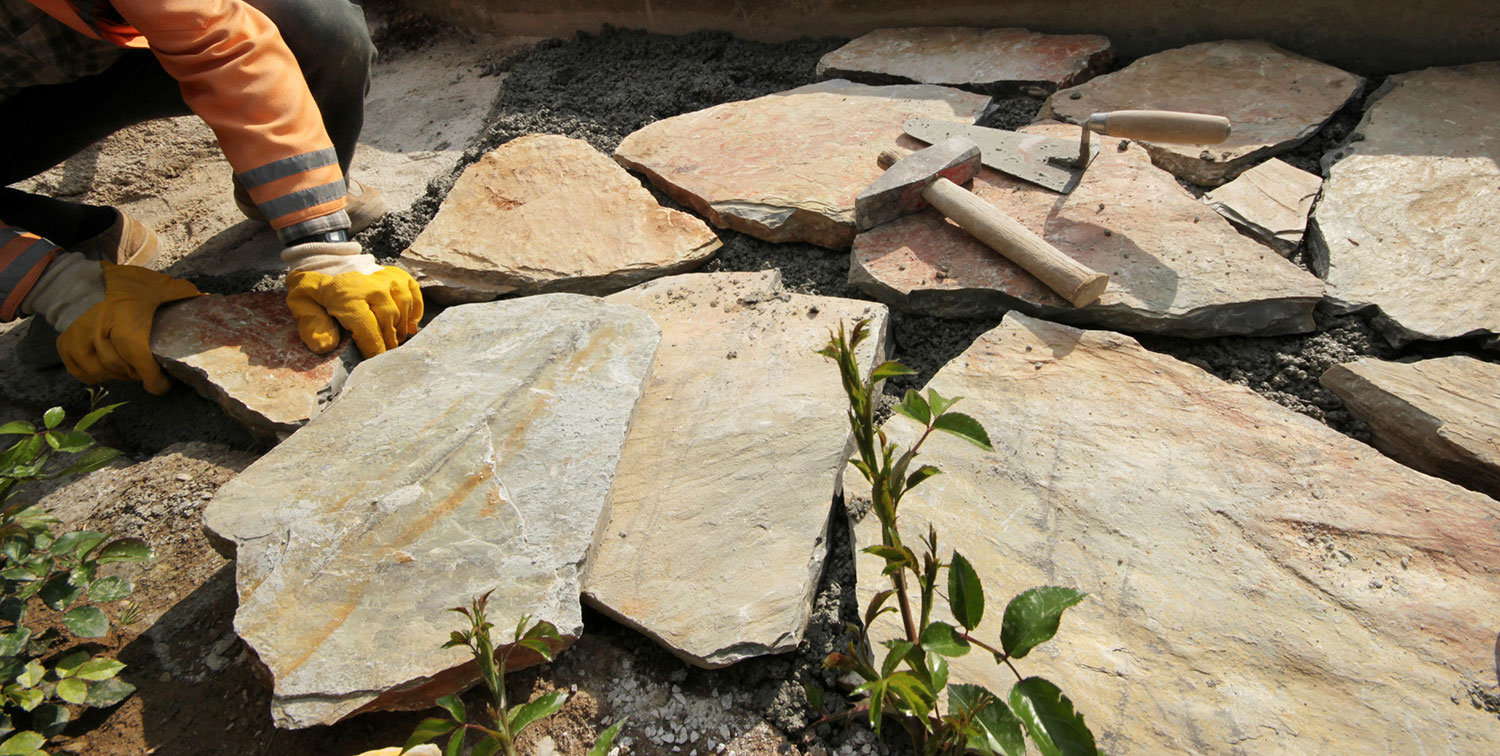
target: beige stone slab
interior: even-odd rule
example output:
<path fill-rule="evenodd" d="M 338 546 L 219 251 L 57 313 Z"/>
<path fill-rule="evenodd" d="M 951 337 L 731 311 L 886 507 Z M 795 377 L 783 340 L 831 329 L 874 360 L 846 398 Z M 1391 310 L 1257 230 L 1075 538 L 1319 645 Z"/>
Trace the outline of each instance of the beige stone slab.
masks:
<path fill-rule="evenodd" d="M 1204 42 L 1143 57 L 1121 70 L 1051 95 L 1038 117 L 1081 123 L 1093 113 L 1117 110 L 1156 109 L 1225 115 L 1232 123 L 1232 133 L 1226 142 L 1212 146 L 1147 143 L 1154 162 L 1182 178 L 1198 184 L 1218 185 L 1269 156 L 1287 151 L 1309 138 L 1356 94 L 1364 84 L 1362 78 L 1260 40 Z"/>
<path fill-rule="evenodd" d="M 1135 331 L 1192 336 L 1305 332 L 1314 328 L 1312 310 L 1323 295 L 1323 285 L 1313 276 L 1235 230 L 1227 221 L 1192 197 L 1170 174 L 1154 166 L 1141 145 L 1104 137 L 1104 146 L 1072 193 L 1064 196 L 985 168 L 973 182 L 971 191 L 1078 261 L 1110 276 L 1109 286 L 1097 303 L 1076 309 L 1008 259 L 931 210 L 896 220 L 859 235 L 853 249 L 850 282 L 897 309 L 948 317 L 996 317 L 1012 309 L 1074 323 Z M 1026 127 L 1027 132 L 1077 138 L 1077 126 L 1047 122 Z"/>
<path fill-rule="evenodd" d="M 1333 164 L 1309 232 L 1314 263 L 1328 282 L 1330 300 L 1347 310 L 1376 305 L 1385 335 L 1395 343 L 1500 333 L 1500 176 L 1500 62 L 1420 71 L 1391 77 L 1355 131 L 1365 137 L 1339 153 L 1348 156 Z"/>
<path fill-rule="evenodd" d="M 434 218 L 399 259 L 437 302 L 486 301 L 508 293 L 529 294 L 560 291 L 603 295 L 652 278 L 698 267 L 720 247 L 720 241 L 704 223 L 688 213 L 662 207 L 638 181 L 608 157 L 581 140 L 541 134 L 518 138 L 493 150 L 463 171 Z"/>
<path fill-rule="evenodd" d="M 1241 174 L 1234 180 L 1206 194 L 1202 200 L 1233 223 L 1287 257 L 1301 244 L 1311 210 L 1322 186 L 1322 178 L 1297 168 L 1278 159 L 1273 158 Z"/>
<path fill-rule="evenodd" d="M 854 199 L 882 173 L 876 159 L 881 151 L 899 144 L 910 148 L 922 144 L 903 136 L 903 125 L 907 119 L 923 116 L 973 124 L 990 100 L 986 96 L 930 85 L 874 86 L 832 80 L 746 101 L 734 102 L 658 121 L 626 137 L 616 150 L 614 158 L 714 224 L 773 242 L 803 241 L 835 249 L 849 248 L 854 236 Z"/>
<path fill-rule="evenodd" d="M 1020 28 L 987 28 L 928 26 L 876 29 L 823 56 L 816 71 L 820 78 L 844 78 L 873 84 L 912 83 L 950 86 L 997 96 L 1024 94 L 1044 97 L 1060 87 L 1073 86 L 1103 71 L 1114 55 L 1108 39 L 1104 36 L 1043 34 Z"/>
<path fill-rule="evenodd" d="M 1411 470 L 1318 423 L 1177 360 L 1145 350 L 1128 337 L 1010 315 L 936 375 L 930 384 L 986 426 L 997 450 L 991 454 L 943 434 L 934 435 L 918 459 L 943 469 L 902 503 L 903 532 L 919 534 L 934 522 L 943 550 L 955 549 L 974 562 L 982 577 L 986 606 L 980 637 L 997 638 L 1005 600 L 1032 586 L 1057 583 L 1089 592 L 1083 603 L 1065 613 L 1058 636 L 1015 663 L 1024 675 L 1042 675 L 1060 686 L 1084 713 L 1104 752 L 1155 754 L 1489 754 L 1500 739 L 1500 718 L 1472 704 L 1496 685 L 1495 643 L 1500 624 L 1500 502 Z M 1016 678 L 985 653 L 954 660 L 950 679 L 1008 690 Z M 882 586 L 875 558 L 858 555 L 859 591 L 865 598 Z M 895 442 L 910 443 L 915 425 L 898 415 L 885 426 Z M 878 538 L 868 517 L 857 527 L 856 548 Z M 886 616 L 876 637 L 888 637 L 898 623 Z"/>
<path fill-rule="evenodd" d="M 1399 364 L 1369 358 L 1332 367 L 1319 379 L 1322 384 L 1338 393 L 1349 411 L 1369 424 L 1376 447 L 1405 464 L 1500 499 L 1500 366 L 1462 355 Z"/>
<path fill-rule="evenodd" d="M 610 519 L 585 580 L 585 599 L 610 615 L 642 631 L 691 664 L 714 669 L 754 656 L 792 651 L 802 639 L 827 550 L 827 520 L 851 439 L 835 365 L 816 353 L 839 326 L 869 317 L 873 334 L 859 352 L 866 371 L 885 353 L 886 307 L 872 302 L 788 293 L 775 272 L 683 275 L 654 281 L 608 297 L 608 302 L 633 305 L 647 311 L 663 330 L 662 342 L 623 450 L 610 497 Z"/>

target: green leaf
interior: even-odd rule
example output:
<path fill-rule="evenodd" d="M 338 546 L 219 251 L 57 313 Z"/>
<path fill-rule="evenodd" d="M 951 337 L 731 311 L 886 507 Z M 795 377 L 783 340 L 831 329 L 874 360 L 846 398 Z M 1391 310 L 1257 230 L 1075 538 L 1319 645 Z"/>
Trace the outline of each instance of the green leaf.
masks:
<path fill-rule="evenodd" d="M 119 450 L 107 447 L 93 447 L 74 458 L 72 464 L 59 473 L 57 477 L 64 477 L 83 474 L 102 468 L 121 455 Z"/>
<path fill-rule="evenodd" d="M 72 584 L 67 574 L 59 574 L 45 582 L 38 595 L 48 607 L 60 611 L 72 605 L 82 594 L 84 589 Z"/>
<path fill-rule="evenodd" d="M 460 727 L 450 736 L 448 744 L 444 752 L 444 756 L 461 756 L 468 728 Z"/>
<path fill-rule="evenodd" d="M 1025 756 L 1026 750 L 1020 721 L 1005 704 L 985 688 L 975 685 L 955 685 L 950 688 L 949 695 L 953 708 L 970 722 L 964 731 L 967 737 L 967 748 L 986 754 L 998 754 L 1002 756 Z"/>
<path fill-rule="evenodd" d="M 929 666 L 931 670 L 931 688 L 935 694 L 940 694 L 947 685 L 949 677 L 949 666 L 945 658 L 936 654 L 929 654 Z"/>
<path fill-rule="evenodd" d="M 928 479 L 941 473 L 940 469 L 931 465 L 923 465 L 908 476 L 904 487 L 909 490 Z"/>
<path fill-rule="evenodd" d="M 925 426 L 931 421 L 932 415 L 928 404 L 916 390 L 908 389 L 901 402 L 894 407 L 894 411 L 911 419 Z"/>
<path fill-rule="evenodd" d="M 1028 590 L 1014 597 L 1006 607 L 1001 630 L 1002 649 L 1013 659 L 1024 658 L 1034 647 L 1052 638 L 1057 632 L 1062 614 L 1066 609 L 1079 603 L 1087 594 L 1070 588 L 1057 586 L 1043 586 Z"/>
<path fill-rule="evenodd" d="M 528 725 L 538 720 L 549 716 L 561 708 L 567 700 L 568 692 L 560 690 L 541 696 L 530 702 L 514 708 L 511 712 L 507 714 L 510 720 L 512 734 L 518 734 Z"/>
<path fill-rule="evenodd" d="M 78 704 L 83 704 L 87 697 L 88 686 L 85 681 L 75 678 L 68 678 L 57 682 L 56 692 L 58 696 L 69 703 Z"/>
<path fill-rule="evenodd" d="M 114 403 L 99 408 L 88 413 L 75 424 L 75 430 L 81 431 L 86 430 L 109 413 L 124 403 Z"/>
<path fill-rule="evenodd" d="M 133 590 L 133 584 L 128 580 L 118 576 L 106 576 L 95 581 L 88 587 L 88 596 L 92 601 L 100 603 L 107 603 L 121 600 L 129 596 Z"/>
<path fill-rule="evenodd" d="M 462 724 L 467 722 L 466 710 L 465 706 L 459 696 L 453 694 L 449 694 L 438 698 L 435 703 L 447 711 L 455 722 Z"/>
<path fill-rule="evenodd" d="M 1072 703 L 1057 687 L 1043 678 L 1031 677 L 1017 683 L 1009 693 L 1010 708 L 1025 725 L 1032 741 L 1044 756 L 1097 756 L 1097 749 L 1093 735 L 1085 723 L 1082 715 L 1076 712 Z"/>
<path fill-rule="evenodd" d="M 22 626 L 0 634 L 0 656 L 9 657 L 19 655 L 31 637 L 32 632 L 29 628 Z"/>
<path fill-rule="evenodd" d="M 108 707 L 117 704 L 135 692 L 135 686 L 116 677 L 96 682 L 89 685 L 88 694 L 85 705 L 98 708 Z"/>
<path fill-rule="evenodd" d="M 902 640 L 893 640 L 885 643 L 889 651 L 882 665 L 881 678 L 889 678 L 896 670 L 900 663 L 915 646 L 910 642 Z"/>
<path fill-rule="evenodd" d="M 895 361 L 887 361 L 877 366 L 871 373 L 871 382 L 877 382 L 892 377 L 907 375 L 915 375 L 915 371 L 900 363 Z"/>
<path fill-rule="evenodd" d="M 80 531 L 67 533 L 57 538 L 52 544 L 49 550 L 52 554 L 60 556 L 68 555 L 80 559 L 109 537 L 106 533 L 87 531 Z"/>
<path fill-rule="evenodd" d="M 114 677 L 125 668 L 124 664 L 116 660 L 104 657 L 100 657 L 88 661 L 78 667 L 76 673 L 77 678 L 89 681 L 103 681 Z"/>
<path fill-rule="evenodd" d="M 94 606 L 87 605 L 77 607 L 67 612 L 63 617 L 63 624 L 77 636 L 81 638 L 98 638 L 107 635 L 109 631 L 109 622 L 102 610 Z"/>
<path fill-rule="evenodd" d="M 7 690 L 10 695 L 12 695 L 17 705 L 22 709 L 29 712 L 33 710 L 43 703 L 46 695 L 41 688 L 31 688 L 29 689 Z"/>
<path fill-rule="evenodd" d="M 32 659 L 25 666 L 19 676 L 15 678 L 17 683 L 26 689 L 36 688 L 44 679 L 47 671 L 44 665 L 38 660 Z"/>
<path fill-rule="evenodd" d="M 816 715 L 821 715 L 823 710 L 824 700 L 824 696 L 822 688 L 811 682 L 804 682 L 802 686 L 804 693 L 810 707 Z"/>
<path fill-rule="evenodd" d="M 17 420 L 8 422 L 0 426 L 0 436 L 10 435 L 31 434 L 36 432 L 35 428 L 31 423 Z"/>
<path fill-rule="evenodd" d="M 963 413 L 950 412 L 938 417 L 933 423 L 933 428 L 962 438 L 987 451 L 994 451 L 989 438 L 983 427 L 978 421 Z"/>
<path fill-rule="evenodd" d="M 421 721 L 403 746 L 403 751 L 408 750 L 422 744 L 427 743 L 453 730 L 458 724 L 438 718 L 428 718 Z"/>
<path fill-rule="evenodd" d="M 470 756 L 493 756 L 501 751 L 502 745 L 500 741 L 492 737 L 488 737 L 477 743 L 471 752 Z"/>
<path fill-rule="evenodd" d="M 57 661 L 53 667 L 53 671 L 58 680 L 74 676 L 82 665 L 91 659 L 89 651 L 80 650 L 68 654 Z"/>
<path fill-rule="evenodd" d="M 0 623 L 6 623 L 14 625 L 18 625 L 24 620 L 28 613 L 27 603 L 13 596 L 8 596 L 0 601 Z"/>
<path fill-rule="evenodd" d="M 518 641 L 515 646 L 528 649 L 536 653 L 546 660 L 551 661 L 554 657 L 555 653 L 550 645 L 543 640 L 534 638 L 529 638 Z"/>
<path fill-rule="evenodd" d="M 921 637 L 921 644 L 924 649 L 946 657 L 960 657 L 968 653 L 971 649 L 970 643 L 951 625 L 941 622 L 933 622 L 923 629 Z"/>
<path fill-rule="evenodd" d="M 53 448 L 62 453 L 75 454 L 86 450 L 94 446 L 95 442 L 90 434 L 75 429 L 59 437 Z"/>
<path fill-rule="evenodd" d="M 95 553 L 94 557 L 98 564 L 107 564 L 117 562 L 137 562 L 149 560 L 152 556 L 152 552 L 149 546 L 144 541 L 134 538 L 122 538 L 109 543 Z"/>
<path fill-rule="evenodd" d="M 948 583 L 950 609 L 954 617 L 962 626 L 971 631 L 979 625 L 984 612 L 984 601 L 982 585 L 976 572 L 968 561 L 960 553 L 955 552 L 949 568 Z"/>
<path fill-rule="evenodd" d="M 46 743 L 44 736 L 37 732 L 28 730 L 17 733 L 6 739 L 0 746 L 0 756 L 30 756 Z"/>
<path fill-rule="evenodd" d="M 548 621 L 539 621 L 529 629 L 525 633 L 522 639 L 548 639 L 560 643 L 561 638 L 554 624 Z"/>
<path fill-rule="evenodd" d="M 49 430 L 55 428 L 61 423 L 65 416 L 65 412 L 62 407 L 52 407 L 44 413 L 43 422 L 45 428 Z"/>
<path fill-rule="evenodd" d="M 613 744 L 615 738 L 629 717 L 623 717 L 599 734 L 594 744 L 585 756 L 607 756 Z"/>
<path fill-rule="evenodd" d="M 890 676 L 886 681 L 887 689 L 897 695 L 899 701 L 905 704 L 910 711 L 920 718 L 925 719 L 932 709 L 935 702 L 935 694 L 925 686 L 919 677 L 907 671 L 902 671 Z"/>
<path fill-rule="evenodd" d="M 909 548 L 883 545 L 876 544 L 865 548 L 864 552 L 884 559 L 888 568 L 906 566 L 914 570 L 918 569 L 918 564 L 915 555 Z"/>
<path fill-rule="evenodd" d="M 866 628 L 872 626 L 876 619 L 884 613 L 897 611 L 894 607 L 884 607 L 885 602 L 896 592 L 890 588 L 876 593 L 871 599 L 864 613 L 864 624 Z"/>
<path fill-rule="evenodd" d="M 51 737 L 60 734 L 70 721 L 71 717 L 66 707 L 53 704 L 43 704 L 32 711 L 31 720 L 32 726 L 40 730 L 44 736 Z"/>

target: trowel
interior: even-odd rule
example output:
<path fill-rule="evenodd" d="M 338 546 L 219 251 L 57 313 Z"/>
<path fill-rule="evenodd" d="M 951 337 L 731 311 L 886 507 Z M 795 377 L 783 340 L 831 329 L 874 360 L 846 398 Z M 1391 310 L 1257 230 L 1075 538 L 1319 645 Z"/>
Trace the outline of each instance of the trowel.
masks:
<path fill-rule="evenodd" d="M 1092 114 L 1084 124 L 1080 140 L 1059 138 L 963 124 L 931 118 L 913 118 L 902 126 L 907 134 L 933 145 L 954 136 L 964 136 L 980 146 L 982 164 L 1004 173 L 1063 194 L 1071 192 L 1098 151 L 1099 145 L 1090 141 L 1090 133 L 1155 142 L 1195 144 L 1217 144 L 1228 138 L 1231 128 L 1229 120 L 1221 116 L 1156 110 L 1127 110 Z"/>

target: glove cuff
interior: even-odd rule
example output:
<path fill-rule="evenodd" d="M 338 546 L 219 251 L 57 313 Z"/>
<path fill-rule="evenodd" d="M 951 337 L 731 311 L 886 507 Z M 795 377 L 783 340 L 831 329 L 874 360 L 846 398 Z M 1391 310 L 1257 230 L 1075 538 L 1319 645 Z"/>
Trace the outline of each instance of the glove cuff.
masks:
<path fill-rule="evenodd" d="M 368 275 L 379 271 L 381 267 L 374 256 L 363 252 L 359 242 L 310 242 L 286 248 L 281 253 L 282 260 L 291 272 L 317 272 L 331 277 L 348 272 L 357 272 Z"/>
<path fill-rule="evenodd" d="M 79 253 L 67 252 L 57 256 L 22 302 L 21 309 L 23 313 L 41 316 L 59 332 L 65 331 L 81 315 L 104 299 L 106 290 L 103 269 L 99 262 L 89 260 Z"/>

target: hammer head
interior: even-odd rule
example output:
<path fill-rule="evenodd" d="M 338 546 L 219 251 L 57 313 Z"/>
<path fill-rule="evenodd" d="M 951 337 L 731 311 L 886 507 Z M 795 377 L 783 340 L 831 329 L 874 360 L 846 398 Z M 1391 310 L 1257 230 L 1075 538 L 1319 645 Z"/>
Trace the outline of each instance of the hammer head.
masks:
<path fill-rule="evenodd" d="M 929 206 L 922 193 L 938 178 L 945 178 L 957 184 L 966 183 L 979 171 L 981 159 L 979 146 L 969 139 L 958 135 L 916 151 L 892 164 L 875 182 L 857 196 L 855 207 L 855 223 L 857 230 L 863 231 L 911 213 L 918 212 Z"/>

